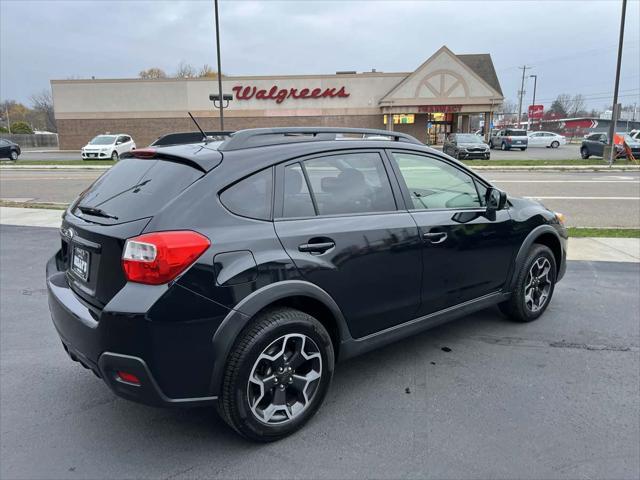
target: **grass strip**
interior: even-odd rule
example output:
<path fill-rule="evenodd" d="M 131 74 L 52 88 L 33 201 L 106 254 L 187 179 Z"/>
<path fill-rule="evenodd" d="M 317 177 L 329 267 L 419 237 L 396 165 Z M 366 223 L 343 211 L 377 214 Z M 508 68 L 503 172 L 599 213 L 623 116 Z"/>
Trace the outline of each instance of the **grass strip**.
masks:
<path fill-rule="evenodd" d="M 578 227 L 568 227 L 569 237 L 596 237 L 619 238 L 640 238 L 640 228 L 600 228 Z"/>

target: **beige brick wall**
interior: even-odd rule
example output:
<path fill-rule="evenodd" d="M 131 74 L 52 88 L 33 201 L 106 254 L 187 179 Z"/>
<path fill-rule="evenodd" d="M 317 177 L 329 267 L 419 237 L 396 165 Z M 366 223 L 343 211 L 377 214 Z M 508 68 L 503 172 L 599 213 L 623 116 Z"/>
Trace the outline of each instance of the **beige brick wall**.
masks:
<path fill-rule="evenodd" d="M 65 150 L 76 150 L 81 148 L 92 138 L 96 135 L 108 132 L 131 134 L 138 147 L 143 147 L 148 145 L 160 136 L 172 132 L 192 131 L 196 128 L 188 117 L 186 118 L 129 119 L 85 119 L 81 120 L 57 119 L 60 149 Z M 225 118 L 225 129 L 230 130 L 236 130 L 248 128 L 271 127 L 312 126 L 371 128 L 384 129 L 383 115 L 351 115 L 349 116 L 297 116 L 287 117 L 283 116 L 265 117 L 233 117 Z M 217 118 L 197 119 L 204 130 L 219 130 L 219 122 Z M 418 124 L 397 126 L 399 131 L 405 131 L 409 133 L 416 129 Z M 420 128 L 425 129 L 426 122 Z"/>

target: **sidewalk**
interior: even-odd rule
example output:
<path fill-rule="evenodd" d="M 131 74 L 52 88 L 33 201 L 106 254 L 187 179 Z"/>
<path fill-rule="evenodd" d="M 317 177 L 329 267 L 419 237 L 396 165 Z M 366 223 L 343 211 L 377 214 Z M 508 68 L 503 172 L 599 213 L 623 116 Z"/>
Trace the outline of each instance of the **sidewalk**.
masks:
<path fill-rule="evenodd" d="M 640 238 L 570 238 L 569 243 L 568 260 L 597 261 L 626 262 L 640 263 Z M 0 207 L 0 225 L 11 225 L 37 227 L 48 227 L 59 228 L 61 221 L 62 210 L 7 207 Z"/>

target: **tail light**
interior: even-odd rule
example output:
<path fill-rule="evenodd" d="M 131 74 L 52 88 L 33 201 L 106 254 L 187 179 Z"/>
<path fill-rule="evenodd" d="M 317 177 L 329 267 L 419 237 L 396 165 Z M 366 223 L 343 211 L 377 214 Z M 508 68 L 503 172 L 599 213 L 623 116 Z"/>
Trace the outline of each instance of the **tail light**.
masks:
<path fill-rule="evenodd" d="M 143 159 L 150 159 L 155 158 L 157 151 L 153 148 L 142 148 L 140 149 L 133 149 L 129 152 L 136 158 Z"/>
<path fill-rule="evenodd" d="M 190 231 L 166 231 L 145 234 L 127 240 L 122 257 L 122 264 L 127 280 L 132 282 L 155 285 L 167 283 L 188 268 L 211 245 L 208 238 L 196 232 Z"/>

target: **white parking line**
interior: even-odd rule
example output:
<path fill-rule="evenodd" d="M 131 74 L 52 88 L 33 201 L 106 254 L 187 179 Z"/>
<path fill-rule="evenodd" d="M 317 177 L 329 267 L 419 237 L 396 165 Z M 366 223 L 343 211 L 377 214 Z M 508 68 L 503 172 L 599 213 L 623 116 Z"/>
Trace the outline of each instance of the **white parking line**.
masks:
<path fill-rule="evenodd" d="M 634 181 L 626 180 L 507 180 L 493 179 L 492 182 L 501 183 L 589 183 L 604 183 L 627 184 L 640 184 L 640 180 L 632 180 Z"/>
<path fill-rule="evenodd" d="M 574 196 L 527 196 L 523 198 L 534 199 L 542 199 L 540 200 L 549 199 L 554 199 L 577 200 L 631 200 L 640 201 L 640 197 L 596 197 Z"/>

